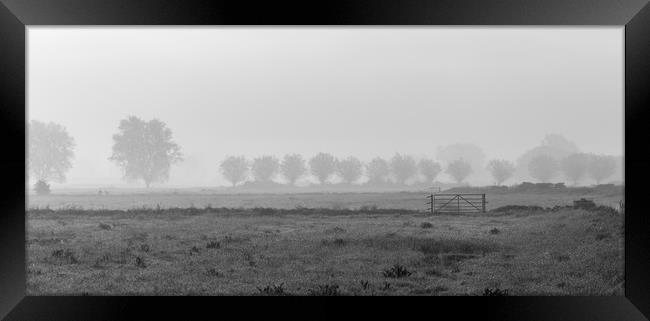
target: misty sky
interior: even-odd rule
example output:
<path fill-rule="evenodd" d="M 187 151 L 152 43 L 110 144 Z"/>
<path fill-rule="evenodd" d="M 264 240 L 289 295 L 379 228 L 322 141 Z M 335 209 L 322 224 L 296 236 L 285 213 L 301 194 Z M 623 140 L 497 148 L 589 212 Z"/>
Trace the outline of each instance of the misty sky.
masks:
<path fill-rule="evenodd" d="M 120 120 L 131 114 L 148 120 L 155 116 L 168 124 L 186 159 L 173 168 L 167 186 L 205 186 L 228 185 L 218 172 L 218 162 L 228 155 L 253 155 L 299 153 L 307 158 L 321 151 L 344 157 L 352 155 L 367 161 L 375 156 L 390 157 L 396 152 L 435 157 L 436 147 L 456 143 L 474 143 L 482 147 L 488 158 L 515 159 L 540 142 L 547 133 L 561 134 L 587 152 L 623 155 L 623 27 L 574 28 L 432 27 L 307 28 L 303 27 L 126 28 L 28 27 L 28 119 L 61 123 L 76 140 L 75 159 L 65 185 L 124 185 L 120 171 L 109 159 L 113 136 Z"/>

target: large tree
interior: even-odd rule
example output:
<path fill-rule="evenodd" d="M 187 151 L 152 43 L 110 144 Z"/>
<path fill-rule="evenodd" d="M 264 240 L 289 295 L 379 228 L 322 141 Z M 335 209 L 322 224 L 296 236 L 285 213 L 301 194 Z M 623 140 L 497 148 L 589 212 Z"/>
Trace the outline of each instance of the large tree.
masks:
<path fill-rule="evenodd" d="M 492 160 L 488 163 L 487 168 L 488 170 L 496 181 L 496 185 L 501 185 L 505 181 L 509 179 L 514 173 L 516 169 L 515 165 L 511 162 L 506 160 Z"/>
<path fill-rule="evenodd" d="M 435 179 L 442 170 L 440 164 L 431 159 L 421 159 L 418 163 L 419 172 L 425 179 L 426 183 L 433 183 Z"/>
<path fill-rule="evenodd" d="M 37 180 L 36 187 L 42 186 L 36 190 L 39 193 L 49 193 L 49 188 L 48 181 L 65 182 L 65 174 L 72 166 L 74 140 L 63 126 L 51 122 L 47 123 L 31 120 L 28 131 L 28 166 L 30 174 Z"/>
<path fill-rule="evenodd" d="M 408 155 L 403 155 L 396 153 L 391 160 L 390 165 L 391 171 L 395 179 L 398 184 L 404 184 L 417 173 L 417 168 L 416 163 L 413 157 Z"/>
<path fill-rule="evenodd" d="M 543 155 L 539 155 L 532 158 L 528 164 L 528 169 L 531 176 L 539 181 L 544 182 L 548 182 L 552 178 L 556 176 L 559 170 L 559 166 L 557 160 L 551 156 Z"/>
<path fill-rule="evenodd" d="M 616 169 L 616 161 L 615 157 L 603 155 L 592 155 L 590 158 L 587 170 L 590 177 L 596 181 L 596 184 L 600 184 L 603 180 L 608 178 L 613 175 Z"/>
<path fill-rule="evenodd" d="M 343 182 L 349 184 L 353 183 L 358 180 L 361 176 L 363 172 L 363 166 L 360 160 L 354 157 L 349 157 L 345 159 L 337 162 L 337 167 L 336 172 L 341 178 Z"/>
<path fill-rule="evenodd" d="M 244 156 L 230 156 L 223 160 L 220 165 L 220 169 L 222 174 L 231 183 L 234 188 L 238 183 L 245 181 L 248 175 L 249 168 L 248 163 Z"/>
<path fill-rule="evenodd" d="M 390 168 L 388 162 L 382 158 L 376 157 L 369 162 L 366 166 L 366 173 L 368 177 L 368 183 L 373 184 L 386 182 L 387 178 L 390 173 Z"/>
<path fill-rule="evenodd" d="M 272 156 L 263 156 L 254 159 L 252 166 L 252 174 L 255 181 L 262 182 L 271 182 L 278 172 L 279 168 L 279 163 L 278 159 Z"/>
<path fill-rule="evenodd" d="M 305 174 L 306 170 L 305 162 L 301 155 L 297 154 L 293 154 L 285 156 L 280 166 L 280 170 L 285 179 L 287 180 L 290 185 L 294 185 L 296 181 L 302 177 Z"/>
<path fill-rule="evenodd" d="M 456 159 L 448 164 L 445 172 L 453 178 L 458 183 L 460 183 L 468 177 L 472 173 L 472 169 L 471 164 L 463 159 Z"/>
<path fill-rule="evenodd" d="M 118 132 L 113 137 L 112 155 L 108 158 L 122 168 L 124 176 L 127 180 L 143 180 L 146 187 L 150 187 L 152 183 L 166 181 L 169 177 L 171 165 L 182 160 L 180 148 L 172 139 L 172 132 L 165 123 L 157 119 L 145 121 L 133 115 L 119 122 Z"/>
<path fill-rule="evenodd" d="M 309 164 L 311 172 L 315 177 L 319 180 L 320 184 L 325 184 L 331 175 L 333 175 L 336 169 L 336 161 L 335 157 L 330 154 L 326 153 L 320 153 L 310 159 Z"/>
<path fill-rule="evenodd" d="M 571 180 L 575 186 L 577 185 L 579 180 L 585 176 L 589 163 L 589 156 L 583 153 L 575 153 L 566 157 L 561 160 L 560 165 L 565 177 Z"/>

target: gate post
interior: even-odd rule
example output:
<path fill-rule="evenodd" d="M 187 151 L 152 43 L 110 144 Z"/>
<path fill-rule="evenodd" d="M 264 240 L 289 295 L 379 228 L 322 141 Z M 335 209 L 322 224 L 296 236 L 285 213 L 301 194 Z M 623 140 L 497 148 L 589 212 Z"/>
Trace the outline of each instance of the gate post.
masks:
<path fill-rule="evenodd" d="M 486 211 L 486 203 L 485 194 L 482 194 L 482 212 L 485 213 Z"/>

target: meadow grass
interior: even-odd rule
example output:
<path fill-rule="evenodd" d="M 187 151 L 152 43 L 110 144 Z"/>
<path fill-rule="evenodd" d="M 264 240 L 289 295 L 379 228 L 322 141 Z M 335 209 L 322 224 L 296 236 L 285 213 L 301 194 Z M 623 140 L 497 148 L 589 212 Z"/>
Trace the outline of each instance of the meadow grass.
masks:
<path fill-rule="evenodd" d="M 481 295 L 487 289 L 505 289 L 509 295 L 623 295 L 623 216 L 614 212 L 592 211 L 567 208 L 557 210 L 489 212 L 482 214 L 455 216 L 433 216 L 417 211 L 396 211 L 375 209 L 355 210 L 294 209 L 289 211 L 221 208 L 198 211 L 165 210 L 95 211 L 86 210 L 28 211 L 27 268 L 27 291 L 29 295 L 306 295 Z"/>

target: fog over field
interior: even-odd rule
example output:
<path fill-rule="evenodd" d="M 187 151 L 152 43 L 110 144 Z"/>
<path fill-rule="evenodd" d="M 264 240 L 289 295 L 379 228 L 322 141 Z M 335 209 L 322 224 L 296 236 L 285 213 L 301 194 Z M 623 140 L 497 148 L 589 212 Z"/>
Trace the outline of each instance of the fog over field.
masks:
<path fill-rule="evenodd" d="M 539 145 L 548 134 L 560 135 L 576 145 L 580 152 L 618 156 L 623 155 L 623 28 L 529 28 L 405 27 L 395 28 L 277 27 L 273 28 L 235 27 L 196 28 L 28 27 L 28 119 L 61 124 L 75 140 L 75 156 L 64 183 L 54 183 L 55 188 L 119 186 L 142 187 L 142 182 L 124 182 L 119 166 L 108 160 L 120 120 L 132 115 L 147 120 L 158 118 L 172 130 L 174 141 L 180 146 L 184 161 L 172 165 L 169 180 L 155 187 L 229 186 L 219 171 L 219 164 L 225 157 L 243 155 L 249 159 L 264 155 L 301 154 L 306 160 L 322 151 L 340 158 L 354 156 L 366 162 L 377 156 L 389 159 L 396 153 L 432 158 L 444 164 L 441 151 L 452 144 L 473 144 L 482 148 L 485 162 L 495 158 L 516 162 L 523 154 Z M 466 180 L 474 186 L 493 183 L 483 167 Z M 443 174 L 440 181 L 451 180 Z"/>
<path fill-rule="evenodd" d="M 623 69 L 623 28 L 311 27 L 94 28 L 32 27 L 28 28 L 28 182 L 26 218 L 26 292 L 30 295 L 344 295 L 620 296 L 624 294 Z"/>

